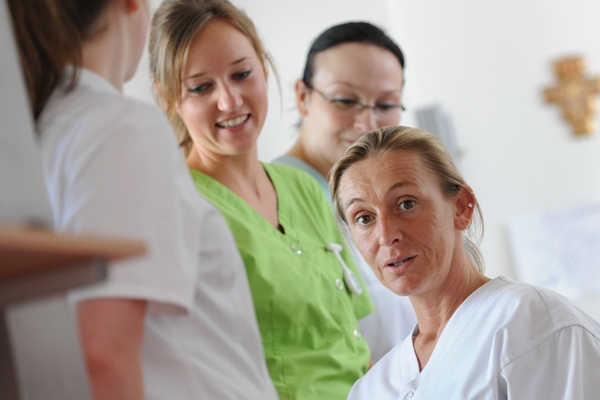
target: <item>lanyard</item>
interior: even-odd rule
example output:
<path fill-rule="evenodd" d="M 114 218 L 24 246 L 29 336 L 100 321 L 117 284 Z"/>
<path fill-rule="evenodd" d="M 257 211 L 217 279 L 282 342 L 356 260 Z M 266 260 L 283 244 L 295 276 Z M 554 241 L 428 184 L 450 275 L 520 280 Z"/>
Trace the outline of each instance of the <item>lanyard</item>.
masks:
<path fill-rule="evenodd" d="M 328 250 L 333 252 L 341 265 L 343 270 L 344 280 L 346 285 L 350 290 L 353 293 L 360 296 L 363 291 L 363 289 L 358 279 L 354 273 L 350 269 L 346 264 L 341 256 L 341 252 L 343 249 L 342 245 L 335 243 L 328 243 L 326 247 Z"/>

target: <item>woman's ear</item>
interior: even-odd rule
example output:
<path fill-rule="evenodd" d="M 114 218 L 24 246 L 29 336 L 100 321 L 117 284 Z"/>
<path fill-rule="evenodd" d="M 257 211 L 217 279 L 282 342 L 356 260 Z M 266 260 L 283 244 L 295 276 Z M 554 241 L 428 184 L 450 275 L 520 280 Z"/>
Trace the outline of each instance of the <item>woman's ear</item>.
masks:
<path fill-rule="evenodd" d="M 295 82 L 295 91 L 296 105 L 299 112 L 302 117 L 305 117 L 308 113 L 308 109 L 306 105 L 307 99 L 308 94 L 309 90 L 303 80 L 300 79 Z"/>
<path fill-rule="evenodd" d="M 476 199 L 472 189 L 467 185 L 461 187 L 457 196 L 455 200 L 455 219 L 454 224 L 456 229 L 460 230 L 464 230 L 468 227 L 471 222 L 476 205 Z"/>
<path fill-rule="evenodd" d="M 154 96 L 158 106 L 165 112 L 167 111 L 167 104 L 165 100 L 164 99 L 163 94 L 162 87 L 158 81 L 154 81 L 153 85 L 154 89 Z"/>
<path fill-rule="evenodd" d="M 133 13 L 137 11 L 138 10 L 140 6 L 140 2 L 145 0 L 123 0 L 123 4 L 124 4 L 126 9 L 129 13 Z"/>

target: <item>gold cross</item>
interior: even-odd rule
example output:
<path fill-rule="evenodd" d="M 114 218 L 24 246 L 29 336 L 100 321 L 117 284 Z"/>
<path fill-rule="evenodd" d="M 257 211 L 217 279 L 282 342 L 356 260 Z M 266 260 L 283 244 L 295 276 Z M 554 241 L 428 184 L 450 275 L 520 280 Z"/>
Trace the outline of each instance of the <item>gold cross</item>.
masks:
<path fill-rule="evenodd" d="M 554 71 L 559 79 L 559 84 L 544 90 L 545 102 L 556 102 L 561 106 L 563 118 L 571 123 L 573 130 L 576 135 L 592 134 L 595 129 L 594 117 L 596 112 L 596 103 L 595 95 L 600 93 L 600 77 L 588 79 L 584 76 L 585 64 L 583 57 L 562 58 L 553 63 Z"/>

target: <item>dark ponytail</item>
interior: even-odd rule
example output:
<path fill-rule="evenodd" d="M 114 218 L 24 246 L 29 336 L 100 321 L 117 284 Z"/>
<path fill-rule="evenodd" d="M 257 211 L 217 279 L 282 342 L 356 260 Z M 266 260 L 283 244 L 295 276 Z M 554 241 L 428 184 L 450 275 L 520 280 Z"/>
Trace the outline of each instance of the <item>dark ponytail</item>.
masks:
<path fill-rule="evenodd" d="M 83 41 L 89 38 L 91 27 L 110 0 L 7 0 L 12 19 L 14 32 L 31 108 L 35 119 L 39 117 L 48 99 L 63 76 L 66 66 L 70 65 L 77 66 L 81 65 Z M 74 68 L 70 81 L 70 87 L 74 87 L 77 77 L 77 68 Z"/>

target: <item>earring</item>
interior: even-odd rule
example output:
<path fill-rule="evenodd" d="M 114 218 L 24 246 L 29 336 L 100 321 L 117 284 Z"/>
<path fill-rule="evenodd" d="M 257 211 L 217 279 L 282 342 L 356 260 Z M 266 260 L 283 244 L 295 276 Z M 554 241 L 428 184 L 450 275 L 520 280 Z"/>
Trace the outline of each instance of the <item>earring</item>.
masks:
<path fill-rule="evenodd" d="M 473 208 L 474 204 L 472 203 L 468 203 L 468 208 Z"/>

